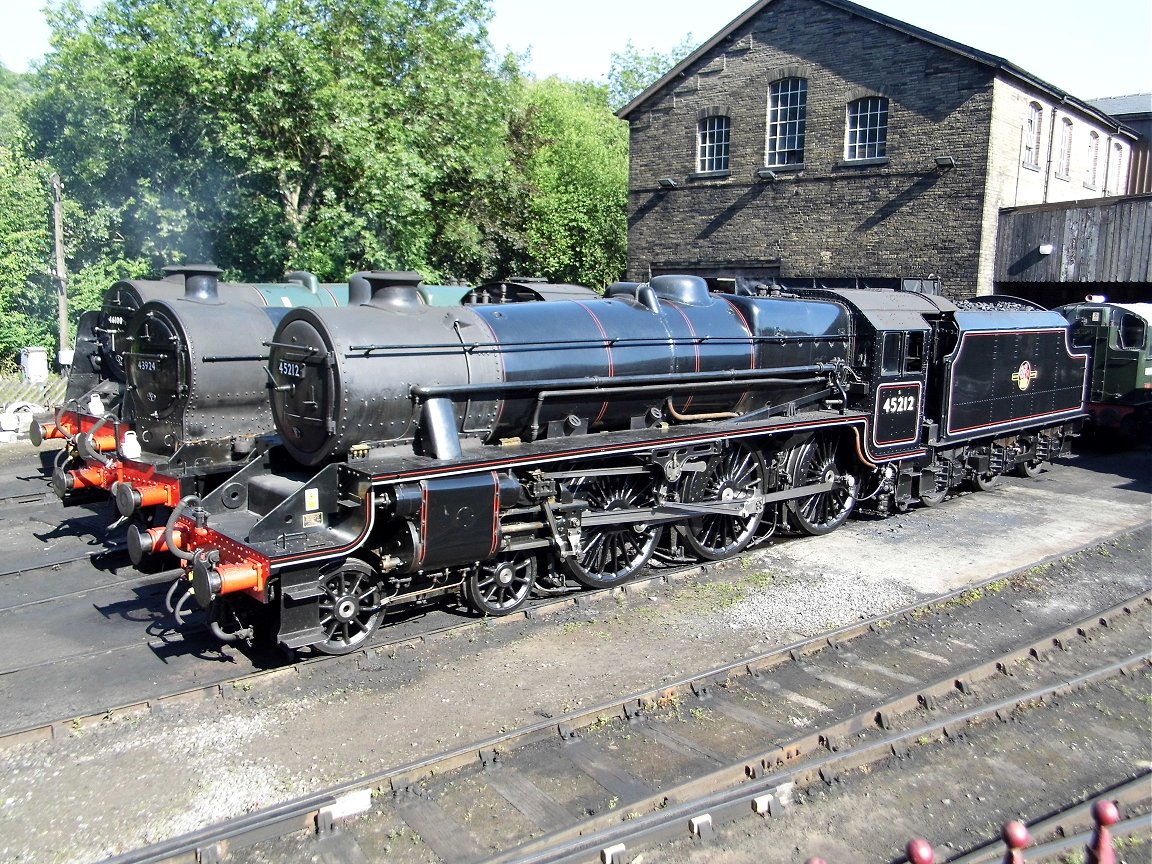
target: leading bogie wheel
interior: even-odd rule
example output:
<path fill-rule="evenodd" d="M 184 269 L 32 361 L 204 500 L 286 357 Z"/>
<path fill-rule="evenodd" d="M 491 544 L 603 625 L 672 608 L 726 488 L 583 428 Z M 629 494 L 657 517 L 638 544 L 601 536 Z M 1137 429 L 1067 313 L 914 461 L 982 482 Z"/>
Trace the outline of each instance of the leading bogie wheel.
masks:
<path fill-rule="evenodd" d="M 603 588 L 619 585 L 633 576 L 650 560 L 659 539 L 662 525 L 623 520 L 618 523 L 585 526 L 581 528 L 576 556 L 565 557 L 560 563 L 564 571 L 580 584 L 592 588 Z M 580 478 L 570 483 L 569 487 L 575 498 L 587 501 L 590 511 L 599 513 L 616 510 L 644 509 L 653 506 L 655 502 L 653 482 L 647 474 L 619 474 Z"/>
<path fill-rule="evenodd" d="M 509 553 L 479 564 L 466 579 L 464 585 L 464 598 L 474 610 L 483 615 L 496 617 L 510 614 L 524 605 L 529 598 L 536 579 L 537 570 L 536 559 L 531 553 Z"/>
<path fill-rule="evenodd" d="M 765 469 L 763 458 L 757 449 L 743 442 L 734 442 L 710 458 L 704 471 L 688 475 L 681 490 L 684 503 L 721 503 L 734 506 L 756 499 L 764 493 Z M 698 557 L 705 560 L 720 560 L 739 553 L 753 540 L 762 520 L 764 512 L 762 502 L 750 513 L 742 514 L 717 512 L 704 514 L 693 518 L 684 525 L 684 536 L 687 547 Z"/>
<path fill-rule="evenodd" d="M 320 626 L 324 634 L 324 640 L 312 646 L 320 653 L 335 655 L 350 653 L 365 644 L 372 636 L 379 626 L 385 604 L 384 586 L 381 577 L 366 563 L 357 559 L 348 559 L 336 570 L 321 577 L 320 586 L 323 594 L 319 601 Z"/>
<path fill-rule="evenodd" d="M 811 535 L 827 534 L 839 527 L 846 521 L 856 502 L 856 482 L 854 477 L 848 474 L 836 438 L 817 435 L 790 451 L 786 462 L 789 477 L 794 487 L 828 483 L 835 484 L 832 489 L 789 501 L 785 506 L 789 527 L 796 533 Z"/>
<path fill-rule="evenodd" d="M 1019 462 L 1014 466 L 1014 472 L 1017 476 L 1025 478 L 1036 478 L 1042 471 L 1042 459 L 1033 459 Z"/>
<path fill-rule="evenodd" d="M 1000 475 L 990 471 L 983 473 L 976 473 L 972 476 L 971 481 L 973 487 L 976 491 L 987 492 L 992 490 L 998 483 Z"/>
<path fill-rule="evenodd" d="M 935 478 L 933 488 L 929 490 L 920 489 L 920 503 L 926 507 L 935 507 L 946 499 L 950 489 L 949 483 L 950 473 L 945 464 L 937 464 L 932 468 Z"/>

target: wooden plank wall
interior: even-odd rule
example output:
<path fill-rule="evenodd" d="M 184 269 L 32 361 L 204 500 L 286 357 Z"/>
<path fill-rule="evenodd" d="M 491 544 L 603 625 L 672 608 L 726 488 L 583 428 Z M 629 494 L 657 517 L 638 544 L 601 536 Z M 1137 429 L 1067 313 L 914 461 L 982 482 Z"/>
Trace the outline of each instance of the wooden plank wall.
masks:
<path fill-rule="evenodd" d="M 1105 200 L 1099 204 L 1044 205 L 1001 210 L 997 243 L 996 282 L 1074 282 L 1087 283 L 1152 282 L 1152 194 Z M 1052 254 L 1042 256 L 1040 249 L 1045 243 L 1054 246 Z"/>

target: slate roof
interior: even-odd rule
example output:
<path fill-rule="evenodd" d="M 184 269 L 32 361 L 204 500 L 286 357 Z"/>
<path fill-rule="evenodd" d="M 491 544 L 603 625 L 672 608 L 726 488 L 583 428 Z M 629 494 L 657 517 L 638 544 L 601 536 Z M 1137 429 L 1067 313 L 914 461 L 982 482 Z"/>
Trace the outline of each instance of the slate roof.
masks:
<path fill-rule="evenodd" d="M 1143 116 L 1152 116 L 1152 93 L 1145 93 L 1088 100 L 1090 104 L 1113 117 L 1123 120 L 1127 118 L 1135 118 Z"/>

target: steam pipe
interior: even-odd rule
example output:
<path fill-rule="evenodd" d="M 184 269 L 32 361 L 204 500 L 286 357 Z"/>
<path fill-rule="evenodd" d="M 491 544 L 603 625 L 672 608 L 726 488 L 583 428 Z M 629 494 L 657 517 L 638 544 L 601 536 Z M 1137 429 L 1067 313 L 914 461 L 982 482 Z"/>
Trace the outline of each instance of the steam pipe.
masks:
<path fill-rule="evenodd" d="M 176 542 L 174 534 L 175 526 L 187 507 L 200 505 L 201 499 L 195 495 L 188 495 L 179 502 L 174 509 L 165 527 L 164 538 L 169 551 L 179 559 L 185 561 L 192 561 L 195 554 L 181 549 Z"/>

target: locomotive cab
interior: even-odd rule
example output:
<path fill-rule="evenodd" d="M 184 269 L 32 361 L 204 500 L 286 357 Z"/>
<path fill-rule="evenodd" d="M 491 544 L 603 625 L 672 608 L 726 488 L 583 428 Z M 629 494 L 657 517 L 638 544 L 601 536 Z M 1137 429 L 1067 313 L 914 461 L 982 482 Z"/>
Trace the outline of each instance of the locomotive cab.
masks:
<path fill-rule="evenodd" d="M 837 289 L 832 293 L 849 303 L 854 312 L 857 353 L 853 365 L 861 379 L 849 388 L 849 408 L 870 414 L 872 418 L 870 447 L 880 454 L 896 454 L 921 448 L 926 417 L 931 417 L 926 397 L 932 366 L 931 359 L 935 346 L 935 322 L 953 306 L 945 297 L 914 292 Z"/>

